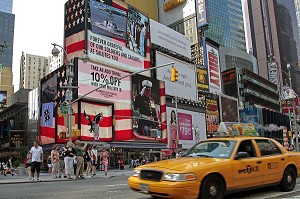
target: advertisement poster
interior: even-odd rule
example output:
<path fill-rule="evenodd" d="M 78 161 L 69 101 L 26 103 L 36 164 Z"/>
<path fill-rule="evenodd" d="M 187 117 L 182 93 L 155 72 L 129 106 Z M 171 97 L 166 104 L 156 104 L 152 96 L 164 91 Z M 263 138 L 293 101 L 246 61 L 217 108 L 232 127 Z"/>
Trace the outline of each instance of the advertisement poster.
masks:
<path fill-rule="evenodd" d="M 192 125 L 192 115 L 183 113 L 178 113 L 178 127 L 179 133 L 178 131 L 179 139 L 182 140 L 193 140 Z"/>
<path fill-rule="evenodd" d="M 7 101 L 7 91 L 0 91 L 0 104 L 2 105 L 6 105 Z"/>
<path fill-rule="evenodd" d="M 133 102 L 132 106 L 133 112 L 133 133 L 134 139 L 141 140 L 157 141 L 161 141 L 163 137 L 162 133 L 161 124 L 161 107 L 160 88 L 159 81 L 155 79 L 140 75 L 136 75 L 132 77 L 132 84 Z"/>
<path fill-rule="evenodd" d="M 129 5 L 128 6 L 128 10 L 127 27 L 126 42 L 126 46 L 130 49 L 144 57 L 146 56 L 147 38 L 148 33 L 149 35 L 149 18 L 137 10 L 133 7 Z"/>
<path fill-rule="evenodd" d="M 258 124 L 259 121 L 258 116 L 258 112 L 257 108 L 245 108 L 241 110 L 240 111 L 240 116 L 241 122 L 245 123 L 249 123 Z"/>
<path fill-rule="evenodd" d="M 48 103 L 43 103 L 41 109 L 40 131 L 40 133 L 39 137 L 41 144 L 47 144 L 54 143 L 55 141 L 55 127 L 54 108 L 54 102 L 50 102 Z"/>
<path fill-rule="evenodd" d="M 212 134 L 216 132 L 217 132 L 220 120 L 219 118 L 218 103 L 218 99 L 214 99 L 206 97 L 206 122 L 207 134 Z"/>
<path fill-rule="evenodd" d="M 168 148 L 171 149 L 176 149 L 177 147 L 176 140 L 178 140 L 180 145 L 183 149 L 187 149 L 191 147 L 195 144 L 202 140 L 208 139 L 207 138 L 207 137 L 205 125 L 205 114 L 203 113 L 196 112 L 180 109 L 177 110 L 178 112 L 178 137 L 177 134 L 177 130 L 176 132 L 177 124 L 176 125 L 177 118 L 176 113 L 176 108 L 171 107 L 167 107 L 167 121 L 168 143 Z"/>
<path fill-rule="evenodd" d="M 219 54 L 218 49 L 206 43 L 206 65 L 208 66 L 209 76 L 209 82 L 210 92 L 216 94 L 220 93 L 221 91 L 220 71 L 219 58 Z"/>
<path fill-rule="evenodd" d="M 125 40 L 126 32 L 126 22 L 127 20 L 126 15 L 127 15 L 126 11 L 118 9 L 100 2 L 93 0 L 91 0 L 90 3 L 91 14 L 91 18 L 92 32 L 98 34 Z"/>
<path fill-rule="evenodd" d="M 157 66 L 170 63 L 174 63 L 174 67 L 178 70 L 178 81 L 176 82 L 171 82 L 170 77 L 171 79 L 171 71 L 172 65 L 170 65 L 163 67 L 157 69 L 157 79 L 164 81 L 165 81 L 166 93 L 168 95 L 177 96 L 186 99 L 193 100 L 197 101 L 196 83 L 195 66 L 185 62 L 183 62 L 170 56 L 168 56 L 157 51 L 156 54 L 156 64 Z"/>
<path fill-rule="evenodd" d="M 221 122 L 239 122 L 239 113 L 238 104 L 238 100 L 239 99 L 235 98 L 222 94 L 219 95 L 219 99 L 221 106 L 220 105 L 221 118 Z"/>
<path fill-rule="evenodd" d="M 101 35 L 98 35 L 88 30 L 88 54 L 89 58 L 98 62 L 105 64 L 110 65 L 126 70 L 133 71 L 137 71 L 146 68 L 144 65 L 144 57 L 134 52 L 126 47 L 125 43 L 119 40 Z"/>
<path fill-rule="evenodd" d="M 94 140 L 94 137 L 96 134 L 95 141 L 112 141 L 112 105 L 103 104 L 94 102 L 81 102 L 81 111 L 80 115 L 81 121 L 81 140 L 91 141 Z M 94 123 L 97 129 L 90 128 L 92 127 L 92 123 Z M 102 115 L 102 119 L 101 119 L 97 116 Z"/>
<path fill-rule="evenodd" d="M 196 69 L 197 75 L 197 85 L 198 89 L 200 89 L 202 91 L 209 91 L 209 81 L 208 72 L 206 67 L 202 67 L 204 68 L 198 68 Z"/>
<path fill-rule="evenodd" d="M 125 102 L 130 103 L 131 99 L 131 77 L 127 77 L 123 79 L 117 80 L 122 77 L 129 74 L 128 73 L 117 70 L 112 69 L 99 64 L 94 64 L 89 62 L 85 63 L 78 59 L 78 84 L 79 88 L 78 91 L 78 95 L 81 96 L 99 87 L 102 88 L 94 92 L 90 93 L 87 97 L 91 99 L 99 100 Z M 114 82 L 110 83 L 109 82 Z"/>

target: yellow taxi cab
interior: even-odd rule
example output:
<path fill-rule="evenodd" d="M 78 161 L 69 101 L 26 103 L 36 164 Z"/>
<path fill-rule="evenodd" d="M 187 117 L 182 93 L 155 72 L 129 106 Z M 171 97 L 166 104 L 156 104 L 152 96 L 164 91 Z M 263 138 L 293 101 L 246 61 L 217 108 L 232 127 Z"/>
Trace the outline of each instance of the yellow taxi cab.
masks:
<path fill-rule="evenodd" d="M 263 137 L 245 136 L 230 136 L 228 137 L 212 138 L 198 143 L 188 150 L 179 158 L 160 161 L 141 166 L 136 168 L 133 175 L 128 180 L 129 187 L 134 191 L 150 195 L 154 198 L 178 198 L 182 199 L 186 198 L 191 199 L 195 198 L 206 199 L 222 199 L 225 194 L 242 190 L 256 188 L 269 185 L 278 185 L 282 191 L 292 191 L 296 183 L 296 179 L 300 173 L 300 153 L 287 151 L 282 145 L 275 140 Z"/>

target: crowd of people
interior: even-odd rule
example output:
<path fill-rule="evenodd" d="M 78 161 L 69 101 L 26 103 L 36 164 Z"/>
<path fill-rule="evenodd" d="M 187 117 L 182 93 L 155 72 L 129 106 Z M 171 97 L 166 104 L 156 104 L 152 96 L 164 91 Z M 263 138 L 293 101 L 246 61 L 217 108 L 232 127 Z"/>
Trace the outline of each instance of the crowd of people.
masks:
<path fill-rule="evenodd" d="M 73 174 L 75 179 L 84 179 L 84 166 L 86 162 L 86 177 L 90 178 L 96 175 L 96 168 L 98 161 L 98 153 L 97 146 L 91 146 L 86 143 L 82 146 L 80 141 L 76 139 L 75 143 L 69 142 L 64 147 L 63 145 L 60 147 L 56 144 L 53 145 L 51 152 L 47 159 L 48 172 L 51 173 L 53 179 L 65 177 L 63 178 L 73 179 Z M 44 154 L 43 149 L 36 140 L 28 153 L 26 158 L 24 161 L 25 167 L 30 180 L 33 181 L 36 174 L 36 180 L 40 182 L 40 173 L 42 165 L 44 161 Z M 109 160 L 109 154 L 104 147 L 101 153 L 101 163 L 104 168 L 105 175 L 107 175 L 108 164 Z"/>
<path fill-rule="evenodd" d="M 9 174 L 13 176 L 16 175 L 15 170 L 12 163 L 13 163 L 12 161 L 12 157 L 9 157 L 6 161 L 4 160 L 0 161 L 0 169 L 1 175 L 7 176 L 7 174 Z"/>

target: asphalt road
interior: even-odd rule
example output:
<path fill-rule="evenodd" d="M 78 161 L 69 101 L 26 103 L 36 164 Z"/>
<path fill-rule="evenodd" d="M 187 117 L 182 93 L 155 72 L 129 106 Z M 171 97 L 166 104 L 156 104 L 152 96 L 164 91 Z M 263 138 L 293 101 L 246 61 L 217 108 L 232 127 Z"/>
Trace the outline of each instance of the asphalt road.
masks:
<path fill-rule="evenodd" d="M 60 199 L 92 199 L 96 198 L 107 199 L 149 199 L 152 197 L 138 193 L 136 193 L 130 190 L 127 185 L 127 180 L 128 176 L 124 175 L 108 178 L 93 178 L 82 180 L 67 181 L 47 182 L 19 183 L 21 184 L 0 184 L 0 199 L 16 199 L 20 198 L 25 199 L 29 198 L 32 199 L 42 199 L 47 198 Z M 300 190 L 300 184 L 297 184 L 296 188 L 293 192 L 285 193 L 280 192 L 276 187 L 269 187 L 262 189 L 254 190 L 246 192 L 237 193 L 226 196 L 226 199 L 235 199 L 239 198 L 244 199 L 267 199 L 271 198 L 275 199 L 292 198 L 299 198 Z"/>

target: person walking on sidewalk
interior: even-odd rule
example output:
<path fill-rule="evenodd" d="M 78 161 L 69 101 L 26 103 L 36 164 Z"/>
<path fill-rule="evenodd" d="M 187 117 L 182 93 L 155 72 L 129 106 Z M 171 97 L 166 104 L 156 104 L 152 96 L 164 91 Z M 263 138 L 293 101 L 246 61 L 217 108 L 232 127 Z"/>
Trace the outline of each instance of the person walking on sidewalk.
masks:
<path fill-rule="evenodd" d="M 92 176 L 95 176 L 96 174 L 96 169 L 98 157 L 97 156 L 97 146 L 93 146 L 92 153 L 91 158 L 92 156 Z"/>
<path fill-rule="evenodd" d="M 102 163 L 104 166 L 104 170 L 106 176 L 107 174 L 109 160 L 109 153 L 105 150 L 107 149 L 103 148 L 102 157 Z"/>
<path fill-rule="evenodd" d="M 76 155 L 76 152 L 74 148 L 73 149 L 73 144 L 72 142 L 68 142 L 66 148 L 65 152 L 64 150 L 64 155 L 65 171 L 65 175 L 66 175 L 68 179 L 72 179 L 71 177 L 71 173 L 73 169 L 73 159 Z M 76 174 L 75 172 L 74 174 Z"/>
<path fill-rule="evenodd" d="M 68 178 L 67 177 L 65 173 L 65 167 L 64 156 L 63 154 L 66 149 L 64 146 L 65 145 L 60 145 L 59 149 L 58 147 L 59 155 L 59 160 L 60 158 L 59 164 L 59 168 L 58 175 L 59 173 L 59 177 L 60 179 L 63 173 L 64 177 L 64 178 Z M 73 144 L 72 147 L 73 149 Z"/>
<path fill-rule="evenodd" d="M 41 146 L 40 147 L 38 141 L 34 141 L 34 145 L 31 149 L 30 151 L 31 167 L 31 176 L 30 180 L 33 181 L 34 179 L 34 174 L 36 171 L 37 175 L 37 181 L 40 181 L 40 174 L 41 162 L 43 162 L 43 150 Z"/>
<path fill-rule="evenodd" d="M 56 178 L 54 179 L 58 178 L 59 166 L 59 153 L 57 149 L 58 149 L 58 148 L 57 144 L 54 144 L 52 148 L 51 155 L 52 172 L 52 178 Z"/>
<path fill-rule="evenodd" d="M 88 148 L 84 156 L 84 160 L 85 160 L 87 164 L 86 173 L 87 178 L 90 178 L 91 176 L 91 160 L 92 160 L 91 156 L 92 150 L 91 152 L 91 147 L 88 147 Z"/>
<path fill-rule="evenodd" d="M 85 143 L 83 147 L 80 146 L 81 142 L 78 140 L 75 141 L 75 146 L 74 148 L 76 152 L 77 161 L 76 178 L 77 179 L 84 179 L 83 175 L 84 165 L 84 160 L 83 155 L 84 155 L 83 151 L 85 151 L 87 146 L 87 143 Z"/>

